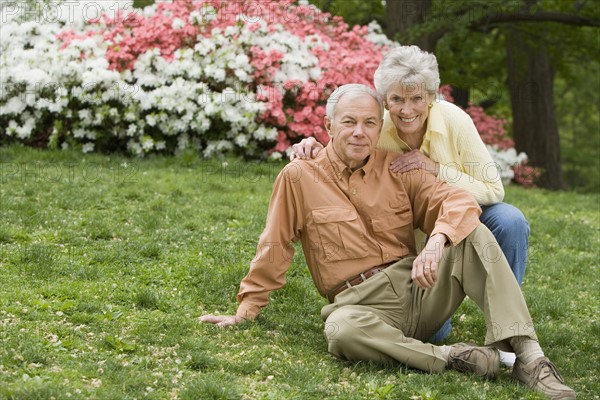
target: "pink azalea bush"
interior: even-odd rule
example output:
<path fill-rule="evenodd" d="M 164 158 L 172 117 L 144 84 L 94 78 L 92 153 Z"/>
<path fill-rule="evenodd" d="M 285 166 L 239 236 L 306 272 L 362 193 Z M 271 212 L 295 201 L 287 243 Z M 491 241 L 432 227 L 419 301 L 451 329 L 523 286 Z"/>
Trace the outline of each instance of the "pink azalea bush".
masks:
<path fill-rule="evenodd" d="M 17 140 L 36 145 L 80 147 L 84 151 L 102 151 L 125 150 L 140 155 L 152 152 L 172 153 L 191 147 L 207 156 L 231 150 L 250 156 L 260 156 L 266 151 L 278 157 L 291 143 L 311 134 L 326 142 L 327 137 L 322 127 L 325 100 L 330 90 L 341 84 L 353 81 L 368 82 L 389 41 L 380 33 L 368 27 L 349 28 L 340 18 L 333 18 L 311 6 L 299 6 L 291 2 L 256 1 L 237 2 L 179 0 L 174 2 L 161 2 L 140 12 L 131 10 L 73 24 L 38 21 L 10 22 L 1 26 L 2 69 L 7 72 L 0 77 L 0 142 Z"/>
<path fill-rule="evenodd" d="M 497 117 L 486 114 L 483 108 L 470 103 L 468 107 L 465 110 L 473 120 L 477 128 L 484 143 L 491 145 L 503 150 L 514 147 L 514 141 L 507 134 L 506 126 L 508 122 L 507 120 L 501 117 Z"/>
<path fill-rule="evenodd" d="M 536 187 L 535 183 L 537 179 L 541 176 L 542 170 L 538 167 L 528 165 L 528 161 L 526 160 L 519 164 L 514 167 L 514 180 L 518 183 L 524 187 Z"/>

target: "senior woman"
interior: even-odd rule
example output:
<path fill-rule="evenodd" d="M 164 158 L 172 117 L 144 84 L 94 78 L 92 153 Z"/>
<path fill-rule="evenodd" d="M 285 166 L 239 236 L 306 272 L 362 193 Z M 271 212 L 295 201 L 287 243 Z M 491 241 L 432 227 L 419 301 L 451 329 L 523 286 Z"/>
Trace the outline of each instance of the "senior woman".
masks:
<path fill-rule="evenodd" d="M 519 284 L 523 281 L 527 261 L 529 230 L 529 224 L 521 212 L 513 206 L 503 203 L 504 191 L 500 175 L 470 116 L 456 105 L 435 98 L 440 81 L 437 61 L 434 55 L 423 51 L 416 46 L 402 46 L 393 49 L 385 56 L 374 75 L 375 87 L 384 100 L 386 111 L 382 131 L 377 145 L 379 149 L 403 153 L 389 167 L 395 172 L 406 172 L 416 168 L 421 168 L 453 186 L 465 189 L 473 195 L 482 208 L 481 221 L 495 236 Z M 305 159 L 315 155 L 323 147 L 313 138 L 308 138 L 293 146 L 291 157 Z M 449 335 L 451 327 L 449 319 L 444 326 L 430 340 L 441 341 Z"/>

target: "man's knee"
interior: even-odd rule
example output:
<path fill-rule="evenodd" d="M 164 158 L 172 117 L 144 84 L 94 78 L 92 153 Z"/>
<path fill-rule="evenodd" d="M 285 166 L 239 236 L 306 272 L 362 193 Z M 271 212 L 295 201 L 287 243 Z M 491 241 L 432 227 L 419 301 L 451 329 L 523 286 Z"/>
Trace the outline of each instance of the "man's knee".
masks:
<path fill-rule="evenodd" d="M 328 342 L 329 352 L 339 357 L 345 357 L 346 349 L 351 349 L 356 347 L 360 341 L 360 336 L 363 332 L 359 325 L 364 324 L 364 320 L 372 318 L 374 314 L 368 311 L 356 310 L 350 307 L 343 307 L 332 312 L 325 322 L 324 332 Z"/>
<path fill-rule="evenodd" d="M 459 265 L 486 262 L 496 263 L 501 261 L 504 256 L 501 248 L 496 239 L 489 229 L 485 225 L 481 224 L 471 232 L 462 242 L 455 246 L 448 249 L 444 255 L 444 261 Z"/>

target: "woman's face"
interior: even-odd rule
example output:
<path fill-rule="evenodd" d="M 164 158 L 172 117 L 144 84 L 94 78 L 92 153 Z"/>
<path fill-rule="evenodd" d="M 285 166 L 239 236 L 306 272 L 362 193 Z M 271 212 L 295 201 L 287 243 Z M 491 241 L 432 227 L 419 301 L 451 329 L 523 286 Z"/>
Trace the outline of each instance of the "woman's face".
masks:
<path fill-rule="evenodd" d="M 423 84 L 411 83 L 400 83 L 390 87 L 386 96 L 386 107 L 399 135 L 406 137 L 412 137 L 418 135 L 424 135 L 426 130 L 426 124 L 429 112 L 429 104 L 434 100 L 434 95 L 427 93 Z"/>

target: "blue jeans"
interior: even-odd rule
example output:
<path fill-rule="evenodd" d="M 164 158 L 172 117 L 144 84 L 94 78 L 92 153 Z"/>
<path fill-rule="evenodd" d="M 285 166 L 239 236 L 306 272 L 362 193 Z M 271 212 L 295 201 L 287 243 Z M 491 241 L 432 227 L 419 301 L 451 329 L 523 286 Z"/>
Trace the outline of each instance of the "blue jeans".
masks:
<path fill-rule="evenodd" d="M 530 230 L 529 224 L 520 210 L 513 206 L 506 203 L 498 203 L 488 206 L 481 206 L 483 212 L 480 217 L 480 221 L 492 232 L 499 244 L 518 283 L 521 285 L 524 278 L 528 254 L 528 241 Z M 451 331 L 451 319 L 448 319 L 435 335 L 431 337 L 429 341 L 434 343 L 441 342 L 447 338 Z"/>

